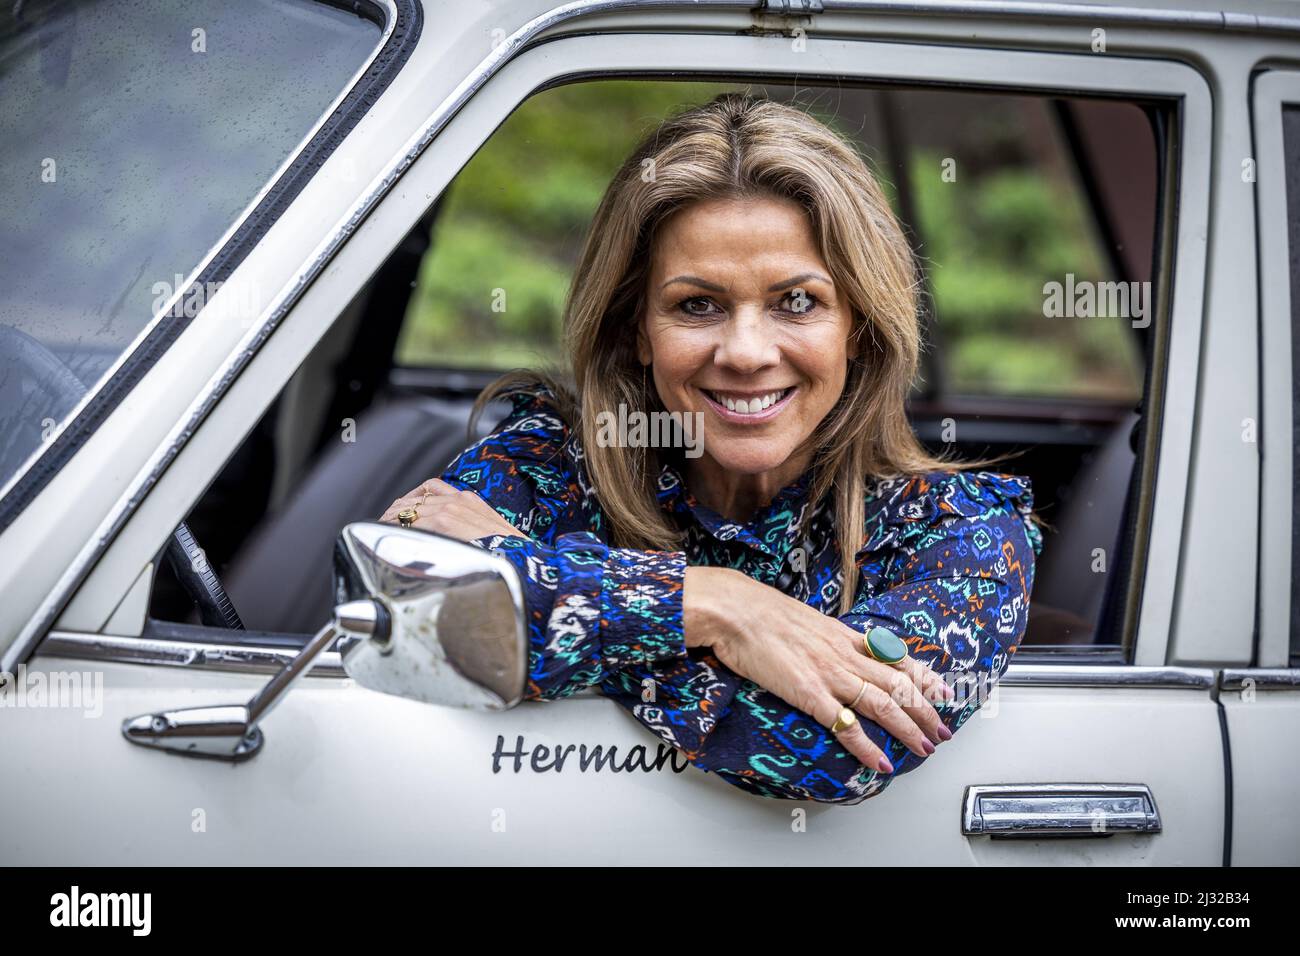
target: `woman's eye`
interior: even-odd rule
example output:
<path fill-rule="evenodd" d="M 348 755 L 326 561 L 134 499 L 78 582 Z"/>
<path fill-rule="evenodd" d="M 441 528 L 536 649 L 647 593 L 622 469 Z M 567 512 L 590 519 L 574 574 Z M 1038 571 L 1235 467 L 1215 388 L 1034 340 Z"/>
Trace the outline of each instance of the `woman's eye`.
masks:
<path fill-rule="evenodd" d="M 819 303 L 816 297 L 802 289 L 794 289 L 783 298 L 780 303 L 782 311 L 802 315 L 810 313 Z"/>
<path fill-rule="evenodd" d="M 689 315 L 696 316 L 705 316 L 713 314 L 710 308 L 714 304 L 706 297 L 691 297 L 678 303 L 677 309 Z"/>

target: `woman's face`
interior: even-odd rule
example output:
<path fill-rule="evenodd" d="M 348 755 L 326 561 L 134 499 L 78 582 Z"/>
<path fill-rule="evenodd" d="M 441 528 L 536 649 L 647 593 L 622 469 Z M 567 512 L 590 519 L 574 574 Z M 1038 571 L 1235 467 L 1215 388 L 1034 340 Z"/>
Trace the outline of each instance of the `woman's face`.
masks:
<path fill-rule="evenodd" d="M 655 239 L 645 305 L 639 332 L 639 358 L 651 364 L 654 382 L 665 408 L 676 413 L 703 413 L 703 456 L 697 464 L 739 476 L 770 476 L 782 487 L 806 468 L 808 454 L 795 455 L 835 404 L 846 381 L 852 314 L 846 297 L 838 293 L 818 249 L 810 220 L 799 204 L 781 198 L 700 201 L 676 212 L 660 226 Z"/>

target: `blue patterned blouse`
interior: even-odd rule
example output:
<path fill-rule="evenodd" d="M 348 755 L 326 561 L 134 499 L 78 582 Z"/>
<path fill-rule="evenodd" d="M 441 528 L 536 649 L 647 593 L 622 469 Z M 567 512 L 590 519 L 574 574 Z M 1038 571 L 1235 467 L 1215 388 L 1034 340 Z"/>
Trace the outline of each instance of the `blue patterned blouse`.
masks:
<path fill-rule="evenodd" d="M 694 765 L 756 795 L 853 804 L 875 795 L 923 760 L 880 726 L 863 718 L 862 727 L 895 766 L 893 776 L 862 765 L 818 722 L 720 663 L 706 648 L 686 648 L 683 631 L 683 574 L 688 565 L 730 566 L 824 612 L 836 616 L 842 586 L 831 508 L 808 504 L 808 475 L 788 487 L 746 524 L 730 521 L 697 502 L 672 465 L 663 467 L 658 483 L 660 504 L 684 533 L 682 551 L 650 552 L 609 546 L 607 520 L 586 474 L 581 447 L 543 395 L 516 395 L 513 410 L 493 433 L 462 453 L 441 477 L 451 485 L 475 492 L 529 538 L 494 536 L 475 541 L 512 561 L 524 587 L 531 641 L 527 698 L 554 701 L 596 684 L 655 734 L 683 752 Z M 881 624 L 903 636 L 912 655 L 946 676 L 958 696 L 934 706 L 954 733 L 986 699 L 1023 636 L 1041 533 L 1029 518 L 1033 496 L 1027 479 L 988 472 L 934 473 L 869 483 L 865 542 L 857 553 L 854 606 L 838 619 L 860 632 Z"/>

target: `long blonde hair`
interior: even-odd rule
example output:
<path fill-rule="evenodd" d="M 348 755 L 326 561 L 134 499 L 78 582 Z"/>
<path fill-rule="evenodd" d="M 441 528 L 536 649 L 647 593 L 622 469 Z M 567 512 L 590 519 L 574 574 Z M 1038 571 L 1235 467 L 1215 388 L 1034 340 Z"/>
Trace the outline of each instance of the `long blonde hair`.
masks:
<path fill-rule="evenodd" d="M 739 93 L 727 93 L 671 117 L 647 135 L 614 175 L 594 215 L 565 303 L 563 327 L 572 373 L 572 388 L 543 372 L 514 372 L 493 383 L 479 399 L 478 408 L 506 393 L 542 384 L 555 393 L 559 414 L 579 440 L 615 546 L 675 551 L 682 537 L 659 505 L 655 493 L 660 461 L 656 448 L 605 447 L 597 439 L 599 413 L 625 405 L 628 410 L 663 411 L 662 404 L 637 357 L 637 321 L 644 303 L 652 244 L 658 226 L 675 211 L 701 200 L 779 197 L 795 200 L 806 210 L 835 287 L 845 293 L 852 307 L 857 357 L 850 360 L 843 394 L 815 431 L 811 502 L 832 496 L 843 577 L 842 614 L 852 606 L 854 557 L 864 538 L 866 481 L 934 470 L 957 470 L 958 463 L 932 456 L 920 443 L 906 418 L 905 398 L 918 369 L 922 341 L 918 317 L 918 272 L 911 248 L 880 186 L 857 151 L 824 124 L 796 108 Z"/>

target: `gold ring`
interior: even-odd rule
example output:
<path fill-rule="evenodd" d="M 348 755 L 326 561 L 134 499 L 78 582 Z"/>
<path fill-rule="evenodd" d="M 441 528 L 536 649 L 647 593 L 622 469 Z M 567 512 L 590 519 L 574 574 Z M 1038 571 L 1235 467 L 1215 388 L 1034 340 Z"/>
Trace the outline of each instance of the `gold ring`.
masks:
<path fill-rule="evenodd" d="M 398 518 L 399 522 L 402 527 L 411 527 L 413 523 L 419 516 L 415 508 L 407 508 L 398 513 Z"/>
<path fill-rule="evenodd" d="M 862 687 L 859 692 L 850 704 L 847 705 L 848 709 L 856 711 L 856 707 L 866 691 L 869 683 L 866 679 L 863 679 Z"/>
<path fill-rule="evenodd" d="M 854 711 L 847 707 L 843 707 L 840 711 L 835 721 L 830 728 L 832 734 L 837 734 L 857 723 L 857 717 Z"/>

